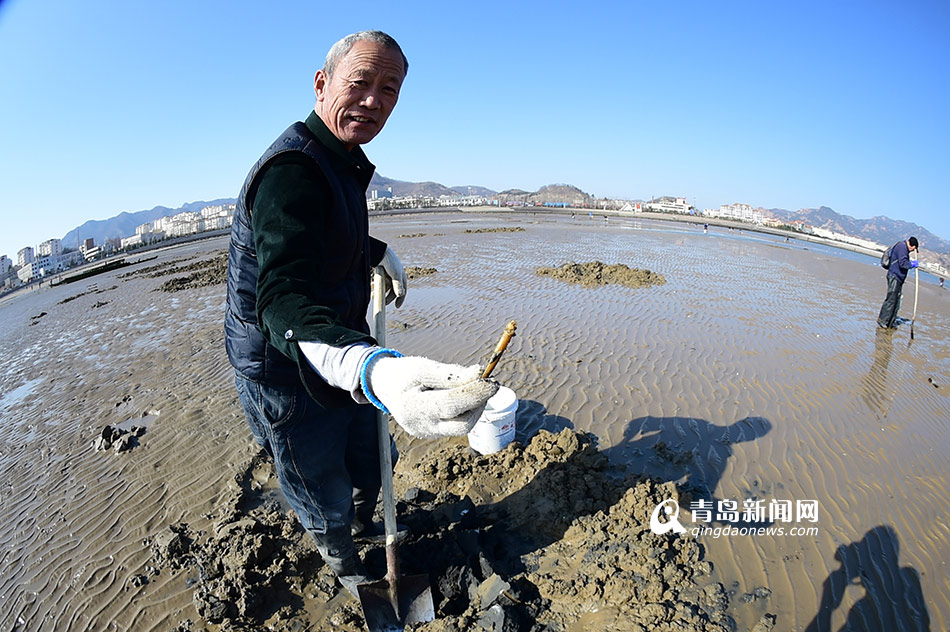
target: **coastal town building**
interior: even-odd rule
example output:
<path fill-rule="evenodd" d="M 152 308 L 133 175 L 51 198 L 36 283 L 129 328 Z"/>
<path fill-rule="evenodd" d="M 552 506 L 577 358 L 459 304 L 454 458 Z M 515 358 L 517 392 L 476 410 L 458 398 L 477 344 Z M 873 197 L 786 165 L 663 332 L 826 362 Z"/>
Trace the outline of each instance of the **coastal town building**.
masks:
<path fill-rule="evenodd" d="M 227 229 L 232 225 L 236 204 L 223 204 L 221 205 L 211 205 L 194 212 L 183 212 L 170 216 L 159 218 L 152 222 L 147 222 L 136 227 L 134 236 L 121 239 L 121 248 L 126 248 L 154 243 L 163 239 L 188 235 L 206 231 Z"/>
<path fill-rule="evenodd" d="M 685 197 L 671 197 L 665 196 L 642 204 L 642 208 L 646 211 L 686 214 L 690 214 L 690 206 Z"/>
<path fill-rule="evenodd" d="M 447 207 L 453 208 L 483 206 L 496 204 L 486 197 L 475 195 L 441 195 L 437 197 L 429 195 L 423 196 L 405 196 L 393 197 L 390 191 L 373 190 L 367 202 L 368 211 L 376 211 L 389 209 Z"/>
<path fill-rule="evenodd" d="M 16 271 L 16 267 L 11 259 L 3 254 L 0 258 L 0 290 L 5 291 L 13 289 L 21 284 Z"/>
<path fill-rule="evenodd" d="M 135 235 L 122 239 L 122 248 L 142 245 L 146 245 L 163 240 L 166 236 L 165 232 L 160 230 L 156 230 L 152 222 L 147 223 L 137 226 L 135 230 Z"/>
<path fill-rule="evenodd" d="M 705 216 L 745 222 L 761 225 L 765 223 L 766 219 L 764 212 L 760 209 L 754 208 L 747 204 L 735 203 L 734 204 L 722 205 L 717 209 L 704 209 L 702 214 Z"/>
<path fill-rule="evenodd" d="M 20 268 L 34 261 L 34 248 L 27 246 L 20 250 L 17 254 L 17 264 Z"/>
<path fill-rule="evenodd" d="M 642 212 L 642 202 L 637 202 L 623 201 L 618 208 L 618 212 L 623 214 L 630 213 L 637 213 Z"/>
<path fill-rule="evenodd" d="M 124 250 L 133 247 L 142 245 L 142 238 L 140 234 L 137 234 L 130 237 L 122 238 L 120 244 L 120 248 Z"/>
<path fill-rule="evenodd" d="M 61 239 L 49 239 L 34 247 L 25 247 L 18 251 L 15 264 L 7 255 L 0 256 L 0 288 L 7 290 L 65 270 L 83 263 L 109 255 L 118 250 L 153 243 L 171 236 L 181 236 L 209 230 L 229 229 L 233 219 L 235 204 L 208 205 L 196 212 L 181 213 L 138 226 L 134 236 L 109 238 L 98 246 L 93 238 L 86 238 L 78 243 L 78 250 L 65 251 Z"/>
<path fill-rule="evenodd" d="M 75 251 L 70 253 L 53 255 L 43 254 L 35 257 L 33 261 L 19 268 L 16 273 L 18 278 L 24 283 L 28 283 L 32 281 L 49 275 L 61 272 L 81 262 L 81 256 Z"/>
<path fill-rule="evenodd" d="M 80 243 L 79 250 L 85 260 L 88 261 L 95 259 L 102 254 L 100 248 L 95 245 L 95 240 L 92 238 L 87 238 Z"/>
<path fill-rule="evenodd" d="M 227 204 L 225 205 L 214 205 L 203 208 L 199 211 L 201 219 L 201 223 L 199 232 L 203 231 L 227 229 L 232 225 L 236 204 Z"/>
<path fill-rule="evenodd" d="M 437 200 L 439 207 L 470 207 L 491 205 L 492 203 L 489 199 L 483 196 L 473 195 L 464 196 L 458 195 L 454 196 L 442 195 Z"/>
<path fill-rule="evenodd" d="M 846 243 L 870 250 L 877 251 L 883 251 L 887 247 L 874 241 L 864 239 L 814 226 L 811 231 L 814 235 L 824 238 Z"/>
<path fill-rule="evenodd" d="M 63 249 L 61 239 L 50 239 L 44 242 L 43 242 L 36 247 L 36 256 L 59 256 L 63 254 Z"/>

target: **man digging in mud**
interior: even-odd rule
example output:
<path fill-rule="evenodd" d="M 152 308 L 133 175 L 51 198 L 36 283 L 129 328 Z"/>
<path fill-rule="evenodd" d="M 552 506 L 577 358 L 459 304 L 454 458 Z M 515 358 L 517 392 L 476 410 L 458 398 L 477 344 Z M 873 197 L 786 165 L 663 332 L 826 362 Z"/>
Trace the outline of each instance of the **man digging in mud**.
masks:
<path fill-rule="evenodd" d="M 281 489 L 326 562 L 350 593 L 369 579 L 354 546 L 353 535 L 371 535 L 383 532 L 372 520 L 380 488 L 375 406 L 389 413 L 410 434 L 421 438 L 466 434 L 498 387 L 480 378 L 480 367 L 444 364 L 420 357 L 403 357 L 396 351 L 377 347 L 365 318 L 370 298 L 369 278 L 372 267 L 383 266 L 387 277 L 387 301 L 404 302 L 407 279 L 400 261 L 387 245 L 369 236 L 365 193 L 375 168 L 360 149 L 381 131 L 399 96 L 409 64 L 397 43 L 383 32 L 370 31 L 351 34 L 333 45 L 314 80 L 316 104 L 306 121 L 292 124 L 264 153 L 251 170 L 238 197 L 229 250 L 226 331 L 226 349 L 236 376 L 236 385 L 253 437 L 273 459 Z"/>

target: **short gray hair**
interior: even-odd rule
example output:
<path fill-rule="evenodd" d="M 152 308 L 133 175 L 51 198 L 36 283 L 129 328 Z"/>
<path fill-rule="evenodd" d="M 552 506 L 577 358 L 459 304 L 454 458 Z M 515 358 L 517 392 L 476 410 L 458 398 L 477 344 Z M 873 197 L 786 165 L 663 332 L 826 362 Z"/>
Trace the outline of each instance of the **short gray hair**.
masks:
<path fill-rule="evenodd" d="M 409 63 L 399 44 L 390 35 L 378 30 L 356 32 L 346 36 L 334 44 L 328 52 L 323 68 L 324 73 L 330 78 L 339 62 L 351 49 L 357 41 L 368 41 L 376 43 L 398 52 L 402 59 L 404 67 L 404 76 L 408 71 Z"/>

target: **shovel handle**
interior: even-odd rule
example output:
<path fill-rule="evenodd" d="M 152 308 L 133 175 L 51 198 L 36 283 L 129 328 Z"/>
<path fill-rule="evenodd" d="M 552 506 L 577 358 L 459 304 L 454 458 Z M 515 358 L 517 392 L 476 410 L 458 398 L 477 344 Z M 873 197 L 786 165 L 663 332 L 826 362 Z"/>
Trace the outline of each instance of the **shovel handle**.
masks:
<path fill-rule="evenodd" d="M 386 538 L 387 578 L 390 580 L 390 586 L 394 586 L 399 574 L 399 562 L 395 539 L 397 529 L 396 522 L 391 450 L 391 440 L 387 415 L 381 411 L 377 411 L 378 448 L 380 461 L 382 496 L 384 512 L 384 522 Z M 382 267 L 374 268 L 372 292 L 373 296 L 373 335 L 380 346 L 385 346 L 385 287 Z"/>
<path fill-rule="evenodd" d="M 512 337 L 514 337 L 517 324 L 515 320 L 511 320 L 506 326 L 494 350 L 482 375 L 482 379 L 487 379 L 491 374 L 508 345 Z"/>

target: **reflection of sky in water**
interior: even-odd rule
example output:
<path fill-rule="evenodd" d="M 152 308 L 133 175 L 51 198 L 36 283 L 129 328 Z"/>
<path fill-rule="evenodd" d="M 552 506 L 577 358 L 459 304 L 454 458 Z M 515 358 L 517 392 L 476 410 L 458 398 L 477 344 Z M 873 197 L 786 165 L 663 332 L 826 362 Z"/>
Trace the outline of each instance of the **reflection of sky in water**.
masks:
<path fill-rule="evenodd" d="M 42 378 L 30 380 L 17 387 L 0 397 L 0 409 L 6 409 L 21 404 L 25 398 L 32 394 L 36 387 L 43 382 Z"/>

